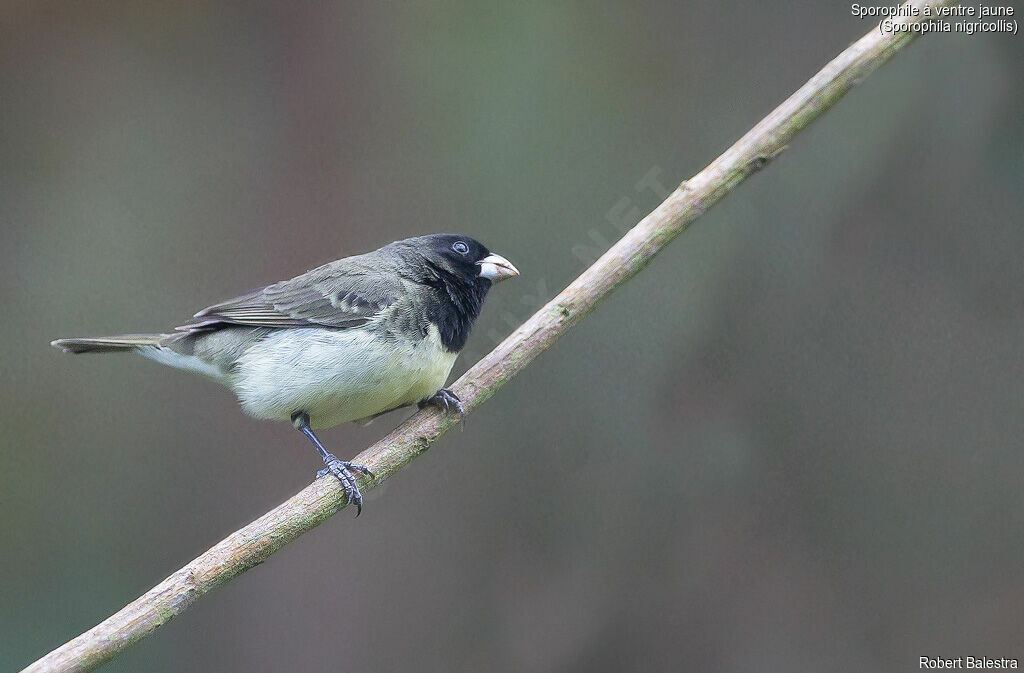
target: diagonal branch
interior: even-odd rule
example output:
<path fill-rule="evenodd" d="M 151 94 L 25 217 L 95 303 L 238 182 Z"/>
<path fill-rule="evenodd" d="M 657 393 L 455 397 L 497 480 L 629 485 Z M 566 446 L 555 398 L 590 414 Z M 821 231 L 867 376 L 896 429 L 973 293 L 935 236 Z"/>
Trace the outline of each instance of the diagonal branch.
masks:
<path fill-rule="evenodd" d="M 761 169 L 784 149 L 793 137 L 835 104 L 847 92 L 917 36 L 911 33 L 883 34 L 877 27 L 844 51 L 701 172 L 678 187 L 666 200 L 632 229 L 588 269 L 467 372 L 454 386 L 468 413 L 480 405 L 586 315 L 614 289 L 637 274 L 667 244 L 747 177 Z M 90 671 L 178 615 L 207 592 L 262 562 L 281 547 L 324 521 L 344 506 L 344 495 L 336 479 L 319 479 L 287 501 L 226 538 L 108 619 L 27 667 L 22 673 Z M 353 459 L 376 472 L 376 483 L 363 478 L 363 488 L 384 480 L 422 453 L 457 421 L 430 408 L 418 413 Z M 932 8 L 957 4 L 956 0 L 913 0 L 905 5 Z"/>

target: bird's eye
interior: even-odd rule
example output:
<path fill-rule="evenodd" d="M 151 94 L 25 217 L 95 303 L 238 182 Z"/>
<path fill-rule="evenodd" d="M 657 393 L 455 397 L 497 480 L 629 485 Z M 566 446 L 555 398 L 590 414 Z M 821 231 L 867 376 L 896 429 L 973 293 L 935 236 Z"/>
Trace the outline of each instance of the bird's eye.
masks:
<path fill-rule="evenodd" d="M 452 244 L 452 249 L 459 254 L 464 255 L 468 253 L 469 249 L 468 245 L 464 242 L 460 241 L 456 241 L 456 242 Z"/>

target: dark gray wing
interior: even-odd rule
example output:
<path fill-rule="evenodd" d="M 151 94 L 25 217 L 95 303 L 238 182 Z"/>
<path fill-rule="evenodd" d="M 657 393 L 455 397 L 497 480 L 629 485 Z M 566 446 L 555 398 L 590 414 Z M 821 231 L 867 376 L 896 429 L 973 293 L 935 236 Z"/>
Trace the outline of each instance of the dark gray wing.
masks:
<path fill-rule="evenodd" d="M 177 329 L 192 330 L 224 324 L 268 327 L 315 326 L 346 328 L 362 325 L 396 302 L 405 292 L 401 278 L 376 268 L 361 260 L 362 256 L 343 259 L 315 269 L 302 275 L 209 307 L 195 314 L 195 320 Z"/>

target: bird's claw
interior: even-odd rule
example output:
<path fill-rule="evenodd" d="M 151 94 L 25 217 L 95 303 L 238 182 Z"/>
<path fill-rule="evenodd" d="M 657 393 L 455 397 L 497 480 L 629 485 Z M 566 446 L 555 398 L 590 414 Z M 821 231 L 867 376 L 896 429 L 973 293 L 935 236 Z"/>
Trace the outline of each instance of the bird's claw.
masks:
<path fill-rule="evenodd" d="M 355 473 L 365 474 L 371 478 L 375 478 L 374 473 L 365 466 L 346 461 L 342 461 L 332 454 L 328 454 L 324 459 L 326 467 L 317 472 L 317 478 L 330 474 L 334 475 L 341 483 L 346 495 L 348 504 L 354 504 L 357 508 L 357 516 L 361 515 L 362 503 L 362 495 L 358 486 Z"/>
<path fill-rule="evenodd" d="M 462 403 L 459 397 L 450 389 L 441 388 L 433 395 L 420 403 L 420 408 L 430 405 L 438 408 L 447 413 L 455 412 L 459 414 L 460 423 L 464 424 L 465 420 L 465 411 Z"/>

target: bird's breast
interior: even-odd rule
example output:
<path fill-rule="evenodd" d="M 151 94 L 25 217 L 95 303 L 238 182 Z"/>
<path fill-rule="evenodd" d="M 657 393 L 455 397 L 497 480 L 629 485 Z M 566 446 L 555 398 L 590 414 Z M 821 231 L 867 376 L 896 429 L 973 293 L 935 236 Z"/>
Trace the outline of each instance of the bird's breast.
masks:
<path fill-rule="evenodd" d="M 298 411 L 306 411 L 314 428 L 328 427 L 349 421 L 365 419 L 388 410 L 414 403 L 429 396 L 444 385 L 458 355 L 443 348 L 437 326 L 430 325 L 425 336 L 415 340 L 385 335 L 380 329 L 370 326 L 352 329 L 286 328 L 276 330 L 248 348 L 234 364 L 229 382 L 246 412 L 256 417 L 274 420 L 288 420 Z"/>

